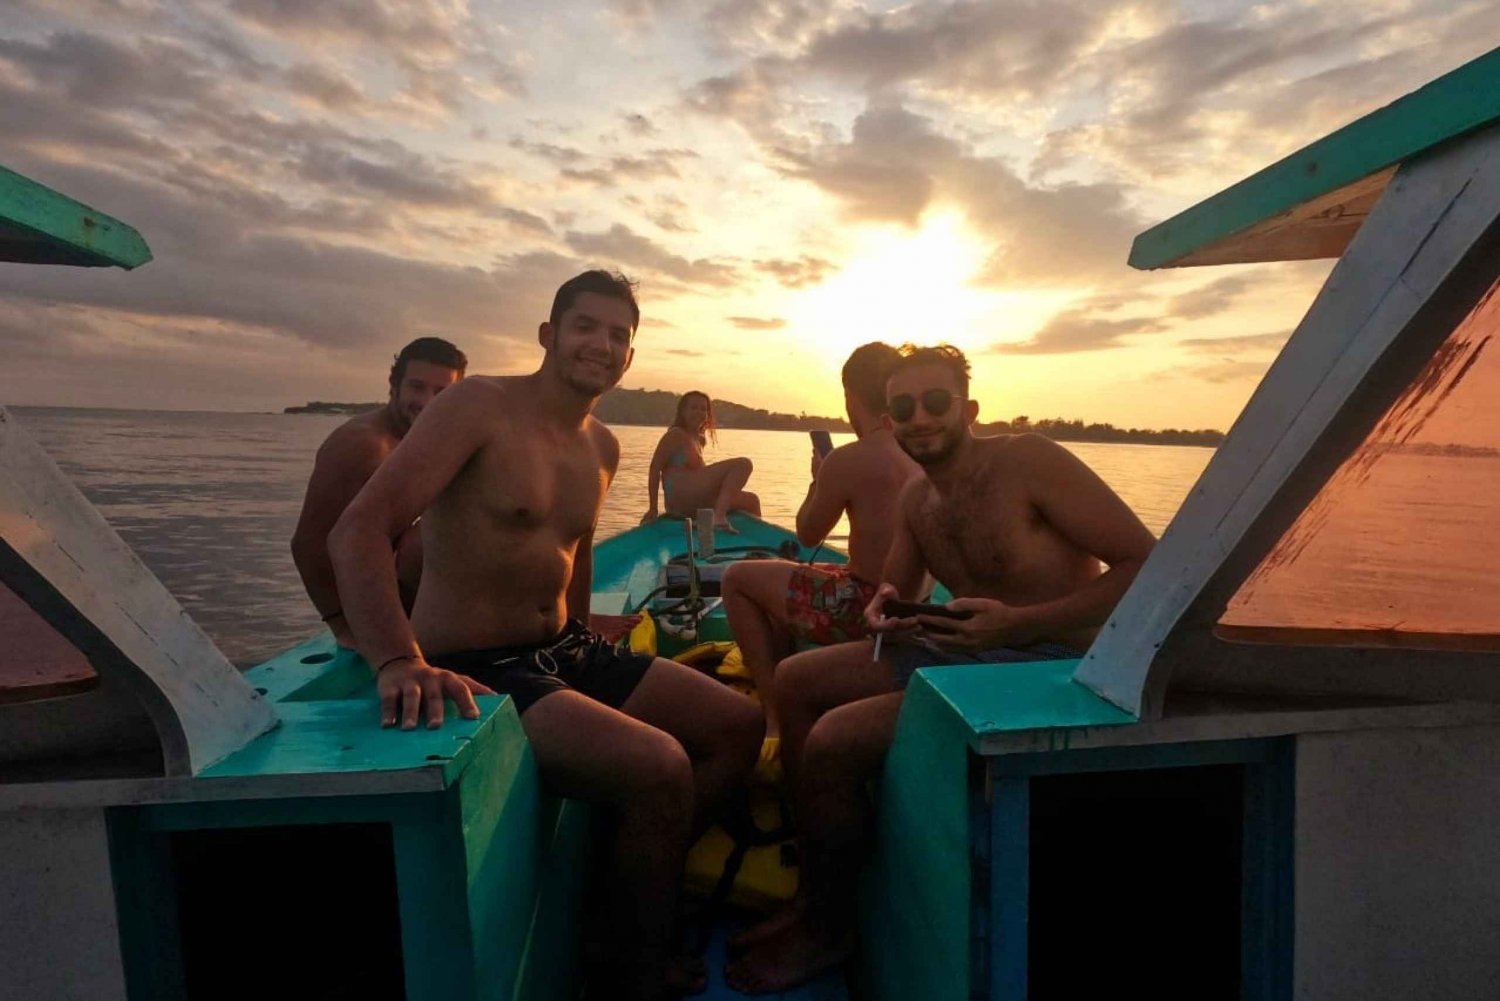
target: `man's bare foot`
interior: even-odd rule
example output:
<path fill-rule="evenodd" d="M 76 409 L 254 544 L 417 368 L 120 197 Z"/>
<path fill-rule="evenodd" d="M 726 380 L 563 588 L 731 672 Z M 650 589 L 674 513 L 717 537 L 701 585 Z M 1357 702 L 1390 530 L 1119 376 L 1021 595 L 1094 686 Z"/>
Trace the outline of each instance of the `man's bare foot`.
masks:
<path fill-rule="evenodd" d="M 728 950 L 732 953 L 741 953 L 778 934 L 799 921 L 802 915 L 804 908 L 799 896 L 766 919 L 730 938 L 727 944 Z"/>
<path fill-rule="evenodd" d="M 804 918 L 725 966 L 725 981 L 731 987 L 748 995 L 780 992 L 810 981 L 825 971 L 841 964 L 852 955 L 854 948 L 853 932 L 834 933 L 814 922 Z"/>

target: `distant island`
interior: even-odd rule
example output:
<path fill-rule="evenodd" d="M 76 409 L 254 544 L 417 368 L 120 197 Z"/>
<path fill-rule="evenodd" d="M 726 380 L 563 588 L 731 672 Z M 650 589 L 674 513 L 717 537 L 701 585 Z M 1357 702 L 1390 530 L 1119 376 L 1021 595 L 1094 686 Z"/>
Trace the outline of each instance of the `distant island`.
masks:
<path fill-rule="evenodd" d="M 1032 421 L 1025 415 L 1010 420 L 976 424 L 976 431 L 982 434 L 1034 432 L 1059 441 L 1177 445 L 1215 447 L 1224 439 L 1224 432 L 1211 429 L 1154 429 L 1119 428 L 1107 423 L 1093 423 L 1055 418 Z M 615 388 L 601 398 L 594 412 L 606 424 L 654 426 L 665 427 L 673 419 L 679 394 L 671 391 Z M 851 426 L 843 418 L 773 412 L 723 400 L 713 401 L 718 426 L 728 429 L 852 432 Z M 357 415 L 380 407 L 380 402 L 356 403 L 313 401 L 302 406 L 286 407 L 285 414 Z"/>

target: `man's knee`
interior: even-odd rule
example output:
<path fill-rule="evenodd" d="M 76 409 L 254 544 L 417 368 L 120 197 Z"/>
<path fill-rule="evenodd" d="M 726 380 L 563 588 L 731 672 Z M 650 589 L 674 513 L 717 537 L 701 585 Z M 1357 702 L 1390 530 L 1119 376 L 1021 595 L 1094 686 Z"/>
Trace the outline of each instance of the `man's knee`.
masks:
<path fill-rule="evenodd" d="M 753 463 L 748 457 L 738 457 L 730 460 L 734 468 L 743 471 L 747 476 L 753 472 Z"/>
<path fill-rule="evenodd" d="M 721 580 L 721 590 L 726 598 L 732 595 L 751 601 L 765 612 L 778 618 L 784 604 L 786 581 L 791 572 L 785 565 L 773 560 L 749 560 L 733 563 L 726 567 Z"/>
<path fill-rule="evenodd" d="M 667 806 L 686 803 L 690 809 L 693 792 L 693 773 L 691 760 L 680 742 L 661 730 L 639 737 L 626 756 L 622 786 L 623 797 L 638 803 L 648 801 Z"/>
<path fill-rule="evenodd" d="M 757 755 L 765 733 L 765 722 L 764 713 L 758 705 L 748 698 L 741 697 L 733 700 L 726 711 L 719 732 L 723 737 L 725 746 L 733 751 Z"/>
<path fill-rule="evenodd" d="M 816 681 L 818 675 L 825 671 L 830 648 L 818 648 L 797 653 L 784 659 L 777 665 L 774 677 L 773 696 L 779 711 L 795 707 L 807 700 L 810 686 Z"/>
<path fill-rule="evenodd" d="M 856 745 L 855 735 L 848 733 L 835 715 L 825 715 L 813 727 L 807 737 L 802 753 L 802 773 L 805 781 L 838 785 L 861 782 L 866 778 L 867 766 Z"/>

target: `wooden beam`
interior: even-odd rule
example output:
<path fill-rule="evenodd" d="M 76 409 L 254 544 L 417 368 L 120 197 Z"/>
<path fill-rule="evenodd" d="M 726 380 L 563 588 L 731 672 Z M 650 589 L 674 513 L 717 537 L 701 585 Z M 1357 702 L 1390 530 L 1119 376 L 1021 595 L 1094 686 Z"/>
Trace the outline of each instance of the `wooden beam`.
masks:
<path fill-rule="evenodd" d="M 1148 719 L 1160 715 L 1173 664 L 1202 662 L 1202 649 L 1189 653 L 1185 637 L 1210 630 L 1233 592 L 1422 366 L 1478 297 L 1466 273 L 1469 268 L 1489 268 L 1485 289 L 1494 278 L 1495 259 L 1481 245 L 1500 217 L 1500 130 L 1489 130 L 1404 166 L 1261 384 L 1079 668 L 1075 679 L 1127 711 Z M 1297 684 L 1295 672 L 1286 671 L 1284 683 Z"/>
<path fill-rule="evenodd" d="M 141 235 L 128 224 L 72 199 L 10 170 L 0 166 L 0 260 L 23 263 L 62 264 L 80 266 L 116 266 L 131 270 L 150 261 L 153 256 Z"/>
<path fill-rule="evenodd" d="M 1263 261 L 1338 256 L 1343 244 L 1313 227 L 1294 228 L 1252 253 L 1251 231 L 1265 221 L 1286 217 L 1298 207 L 1358 183 L 1458 136 L 1500 120 L 1500 49 L 1495 49 L 1412 93 L 1356 121 L 1137 236 L 1128 259 L 1132 268 L 1149 269 L 1218 262 L 1215 257 L 1238 261 Z M 1237 251 L 1215 249 L 1226 241 L 1235 243 Z M 1305 235 L 1306 245 L 1293 237 Z"/>

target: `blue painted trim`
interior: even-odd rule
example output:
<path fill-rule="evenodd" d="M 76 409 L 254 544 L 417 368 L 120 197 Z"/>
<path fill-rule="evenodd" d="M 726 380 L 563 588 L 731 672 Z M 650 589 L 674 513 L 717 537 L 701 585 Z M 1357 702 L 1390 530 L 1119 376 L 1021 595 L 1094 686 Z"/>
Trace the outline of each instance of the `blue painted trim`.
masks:
<path fill-rule="evenodd" d="M 155 1001 L 186 1001 L 186 983 L 181 949 L 176 894 L 165 890 L 174 885 L 169 839 L 155 835 L 141 824 L 141 811 L 116 808 L 105 810 L 106 828 L 125 985 L 128 998 L 149 998 Z"/>
<path fill-rule="evenodd" d="M 1030 836 L 1030 781 L 1028 777 L 994 777 L 991 793 L 993 807 L 990 836 L 990 958 L 994 1001 L 1026 1001 L 1028 987 Z M 983 984 L 974 984 L 975 991 L 983 989 Z"/>
<path fill-rule="evenodd" d="M 1293 987 L 1295 850 L 1295 738 L 1276 739 L 1265 761 L 1245 768 L 1245 804 L 1242 858 L 1242 997 L 1247 1001 L 1290 1001 Z"/>
<path fill-rule="evenodd" d="M 992 774 L 998 776 L 1033 776 L 1089 772 L 1189 767 L 1222 764 L 1243 764 L 1267 761 L 1274 752 L 1275 740 L 1210 741 L 1086 749 L 1082 750 L 997 755 L 990 758 Z"/>

